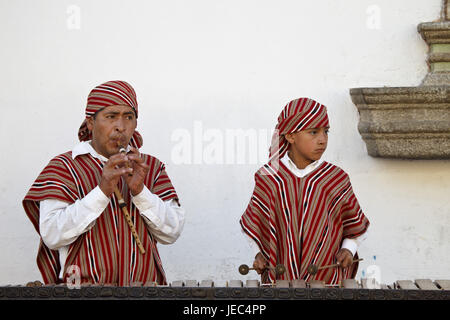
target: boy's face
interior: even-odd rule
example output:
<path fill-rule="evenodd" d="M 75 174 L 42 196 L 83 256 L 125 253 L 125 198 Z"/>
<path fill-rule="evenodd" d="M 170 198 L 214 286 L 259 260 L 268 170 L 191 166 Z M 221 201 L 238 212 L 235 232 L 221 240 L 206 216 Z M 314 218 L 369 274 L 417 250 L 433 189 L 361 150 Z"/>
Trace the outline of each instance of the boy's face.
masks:
<path fill-rule="evenodd" d="M 315 161 L 320 159 L 322 155 L 325 151 L 327 147 L 329 126 L 325 128 L 315 128 L 299 131 L 295 133 L 286 134 L 285 137 L 290 144 L 290 151 L 294 157 L 302 163 L 307 165 Z"/>
<path fill-rule="evenodd" d="M 119 145 L 125 147 L 127 146 L 137 126 L 137 120 L 134 111 L 131 107 L 124 105 L 115 105 L 113 106 L 109 106 L 97 112 L 96 116 L 87 119 L 88 128 L 92 133 L 92 145 L 95 150 L 107 158 L 119 152 Z"/>

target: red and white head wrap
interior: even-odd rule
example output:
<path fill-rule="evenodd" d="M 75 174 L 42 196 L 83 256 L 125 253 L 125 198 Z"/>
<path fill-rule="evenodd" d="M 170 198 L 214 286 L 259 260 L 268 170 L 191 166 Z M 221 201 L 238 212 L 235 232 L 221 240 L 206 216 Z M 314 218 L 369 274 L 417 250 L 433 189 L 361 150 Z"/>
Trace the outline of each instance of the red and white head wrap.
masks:
<path fill-rule="evenodd" d="M 328 127 L 329 125 L 326 107 L 314 100 L 309 98 L 300 98 L 291 101 L 286 105 L 279 116 L 277 125 L 273 134 L 271 147 L 269 151 L 269 161 L 276 159 L 280 159 L 285 155 L 289 148 L 289 142 L 285 139 L 285 134 L 298 132 L 299 131 L 314 128 Z"/>
<path fill-rule="evenodd" d="M 97 112 L 108 106 L 119 105 L 126 105 L 131 107 L 134 111 L 137 119 L 138 115 L 138 105 L 135 91 L 131 85 L 124 81 L 110 81 L 95 87 L 88 95 L 85 113 L 87 119 L 93 116 Z M 78 136 L 80 141 L 88 141 L 92 139 L 92 134 L 88 129 L 86 120 L 84 120 L 79 129 Z M 135 131 L 131 139 L 130 144 L 136 148 L 140 148 L 143 144 L 142 136 L 136 131 Z"/>

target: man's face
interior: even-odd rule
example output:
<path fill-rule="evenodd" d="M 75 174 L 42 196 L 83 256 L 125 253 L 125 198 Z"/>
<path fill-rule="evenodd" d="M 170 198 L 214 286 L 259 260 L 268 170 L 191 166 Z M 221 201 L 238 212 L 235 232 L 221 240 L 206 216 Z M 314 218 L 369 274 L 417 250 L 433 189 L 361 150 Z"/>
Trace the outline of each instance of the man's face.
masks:
<path fill-rule="evenodd" d="M 137 121 L 134 111 L 130 106 L 124 105 L 116 105 L 106 107 L 98 112 L 97 113 L 95 119 L 92 117 L 87 119 L 87 124 L 88 128 L 92 133 L 92 146 L 98 153 L 108 158 L 113 155 L 119 152 L 120 147 L 126 147 L 128 144 L 137 126 Z"/>
<path fill-rule="evenodd" d="M 295 155 L 307 163 L 311 163 L 321 158 L 327 147 L 328 137 L 328 133 L 329 127 L 325 128 L 316 128 L 304 130 L 294 133 L 286 135 L 286 138 L 291 145 L 290 150 L 295 153 Z"/>

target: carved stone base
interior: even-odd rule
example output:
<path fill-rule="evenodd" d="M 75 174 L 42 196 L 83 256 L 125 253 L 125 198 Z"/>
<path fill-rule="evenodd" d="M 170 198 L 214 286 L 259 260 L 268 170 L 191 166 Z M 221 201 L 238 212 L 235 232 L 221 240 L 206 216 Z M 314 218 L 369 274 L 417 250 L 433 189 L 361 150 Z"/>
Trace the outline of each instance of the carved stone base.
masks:
<path fill-rule="evenodd" d="M 360 116 L 358 129 L 366 144 L 369 155 L 377 157 L 408 159 L 450 159 L 450 86 L 429 86 L 427 87 L 361 88 L 350 89 L 350 93 L 353 103 L 357 106 Z"/>
<path fill-rule="evenodd" d="M 438 86 L 442 84 L 443 83 L 450 83 L 450 73 L 446 72 L 429 72 L 423 80 L 421 85 L 426 86 Z"/>

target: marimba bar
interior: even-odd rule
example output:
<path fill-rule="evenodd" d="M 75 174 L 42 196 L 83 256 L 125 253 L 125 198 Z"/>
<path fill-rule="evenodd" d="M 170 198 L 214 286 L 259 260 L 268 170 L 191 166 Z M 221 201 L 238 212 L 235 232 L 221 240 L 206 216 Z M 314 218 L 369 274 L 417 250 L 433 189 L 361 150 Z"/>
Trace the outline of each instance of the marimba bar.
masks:
<path fill-rule="evenodd" d="M 208 299 L 215 300 L 262 299 L 285 300 L 398 300 L 450 300 L 450 280 L 442 280 L 418 279 L 414 281 L 408 280 L 400 280 L 390 285 L 383 285 L 375 286 L 367 279 L 363 279 L 359 282 L 353 279 L 346 279 L 339 285 L 327 285 L 320 281 L 314 281 L 306 282 L 302 280 L 278 280 L 272 284 L 262 284 L 257 280 L 233 280 L 215 283 L 211 280 L 178 280 L 163 286 L 152 283 L 134 283 L 129 286 L 100 285 L 84 284 L 77 288 L 72 288 L 64 284 L 58 285 L 43 285 L 37 282 L 31 282 L 24 286 L 0 286 L 0 300 L 23 299 L 48 299 L 52 300 L 71 299 L 100 299 L 104 300 L 115 299 L 155 299 L 159 300 L 180 299 Z"/>

